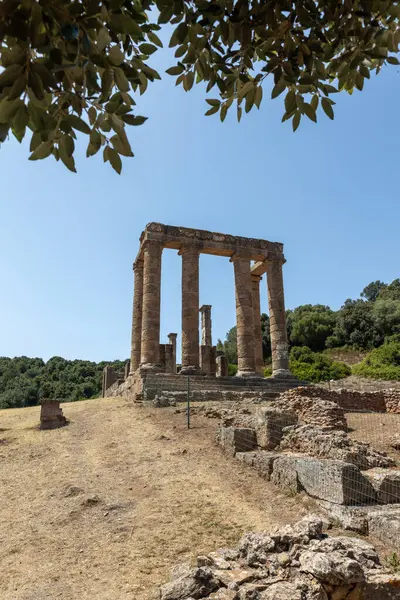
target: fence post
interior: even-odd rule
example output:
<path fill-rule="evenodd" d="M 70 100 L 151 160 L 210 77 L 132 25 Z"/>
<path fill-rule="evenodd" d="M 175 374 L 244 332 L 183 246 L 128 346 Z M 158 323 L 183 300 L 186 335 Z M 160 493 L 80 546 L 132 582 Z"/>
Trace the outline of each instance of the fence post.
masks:
<path fill-rule="evenodd" d="M 188 375 L 187 380 L 187 428 L 190 429 L 190 378 Z"/>

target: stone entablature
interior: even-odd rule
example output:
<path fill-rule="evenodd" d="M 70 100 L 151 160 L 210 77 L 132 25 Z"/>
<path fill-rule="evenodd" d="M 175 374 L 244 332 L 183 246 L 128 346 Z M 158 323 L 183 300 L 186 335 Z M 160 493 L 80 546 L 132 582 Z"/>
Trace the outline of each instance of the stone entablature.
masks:
<path fill-rule="evenodd" d="M 284 261 L 283 248 L 283 244 L 278 242 L 272 242 L 261 239 L 243 237 L 197 229 L 175 226 L 166 225 L 152 222 L 147 225 L 140 238 L 141 247 L 148 240 L 159 241 L 163 247 L 180 250 L 183 245 L 190 244 L 195 244 L 199 246 L 201 253 L 230 257 L 236 253 L 243 253 L 248 255 L 249 259 L 254 261 L 277 260 Z M 142 248 L 141 248 L 138 256 L 142 256 Z"/>

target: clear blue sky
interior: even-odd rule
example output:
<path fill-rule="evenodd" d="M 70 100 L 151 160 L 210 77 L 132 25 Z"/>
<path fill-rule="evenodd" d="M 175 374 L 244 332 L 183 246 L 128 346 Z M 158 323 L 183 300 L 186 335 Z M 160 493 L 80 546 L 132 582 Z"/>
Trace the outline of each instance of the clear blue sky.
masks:
<path fill-rule="evenodd" d="M 217 116 L 203 117 L 206 107 L 201 86 L 186 94 L 167 74 L 138 100 L 138 113 L 150 117 L 144 126 L 130 129 L 129 135 L 136 157 L 124 160 L 123 175 L 117 176 L 100 156 L 85 160 L 83 138 L 79 144 L 76 176 L 52 159 L 33 163 L 27 160 L 27 147 L 13 141 L 3 145 L 0 151 L 1 184 L 0 253 L 1 290 L 0 299 L 0 356 L 39 356 L 47 359 L 54 355 L 94 360 L 124 359 L 129 356 L 133 276 L 131 264 L 137 252 L 139 235 L 147 222 L 156 221 L 284 242 L 287 261 L 284 270 L 287 308 L 307 303 L 324 303 L 337 310 L 347 297 L 357 297 L 364 286 L 374 279 L 389 281 L 399 276 L 400 239 L 399 232 L 400 215 L 398 167 L 400 74 L 397 67 L 390 67 L 367 83 L 362 93 L 336 95 L 336 114 L 334 123 L 321 114 L 317 125 L 305 120 L 294 135 L 290 123 L 281 124 L 283 97 L 271 102 L 267 88 L 260 111 L 254 110 L 238 125 L 233 111 L 222 125 Z M 201 256 L 201 302 L 213 305 L 213 340 L 223 336 L 235 322 L 233 271 L 229 259 Z M 172 250 L 163 251 L 161 342 L 171 330 L 180 333 L 180 278 L 181 258 Z M 171 64 L 165 55 L 151 61 L 161 72 Z M 267 311 L 266 285 L 262 280 L 262 310 Z"/>

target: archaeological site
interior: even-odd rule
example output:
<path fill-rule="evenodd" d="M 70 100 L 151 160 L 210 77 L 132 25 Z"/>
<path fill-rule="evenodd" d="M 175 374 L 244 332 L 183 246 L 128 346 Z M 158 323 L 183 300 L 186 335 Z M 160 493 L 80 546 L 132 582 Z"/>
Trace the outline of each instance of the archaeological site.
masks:
<path fill-rule="evenodd" d="M 161 588 L 162 600 L 335 600 L 392 600 L 400 598 L 400 577 L 382 564 L 372 545 L 359 538 L 344 536 L 328 537 L 324 531 L 333 525 L 341 530 L 378 540 L 392 550 L 395 563 L 400 549 L 400 438 L 396 435 L 376 447 L 368 440 L 361 441 L 352 435 L 354 425 L 364 424 L 373 431 L 380 427 L 379 418 L 388 418 L 397 435 L 400 427 L 400 389 L 379 389 L 372 391 L 341 389 L 335 391 L 297 379 L 290 372 L 286 329 L 283 279 L 284 245 L 263 240 L 150 223 L 141 234 L 139 251 L 133 266 L 134 280 L 131 357 L 122 374 L 106 366 L 103 376 L 103 397 L 125 397 L 138 404 L 170 410 L 171 416 L 185 412 L 193 418 L 200 415 L 219 420 L 211 444 L 217 443 L 222 451 L 220 460 L 239 460 L 242 468 L 254 470 L 266 483 L 291 497 L 308 498 L 316 515 L 278 531 L 246 534 L 237 547 L 198 557 L 196 566 L 183 566 L 174 573 L 172 581 Z M 199 257 L 201 253 L 225 256 L 232 262 L 235 287 L 238 367 L 237 374 L 229 378 L 226 357 L 212 345 L 212 305 L 199 306 Z M 164 248 L 176 250 L 182 258 L 182 331 L 168 334 L 168 343 L 160 343 L 160 305 L 161 259 Z M 272 358 L 272 377 L 263 377 L 260 302 L 260 283 L 264 275 L 268 296 Z M 177 366 L 177 344 L 181 339 L 181 364 Z"/>

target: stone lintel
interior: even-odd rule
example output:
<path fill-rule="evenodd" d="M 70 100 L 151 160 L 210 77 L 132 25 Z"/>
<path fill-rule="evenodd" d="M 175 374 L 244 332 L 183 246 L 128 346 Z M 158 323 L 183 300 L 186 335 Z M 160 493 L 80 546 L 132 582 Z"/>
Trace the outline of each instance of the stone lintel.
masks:
<path fill-rule="evenodd" d="M 183 245 L 197 245 L 202 253 L 230 257 L 234 254 L 239 254 L 243 253 L 249 256 L 250 260 L 263 262 L 267 259 L 274 260 L 278 260 L 283 258 L 283 244 L 260 239 L 237 236 L 189 228 L 165 225 L 157 223 L 148 223 L 140 238 L 141 246 L 138 256 L 140 259 L 142 252 L 142 247 L 145 242 L 149 240 L 157 241 L 161 243 L 163 247 L 180 250 Z"/>
<path fill-rule="evenodd" d="M 280 262 L 285 265 L 286 260 L 283 254 L 281 256 L 273 257 L 275 258 L 270 257 L 262 261 L 256 261 L 254 265 L 251 267 L 251 271 L 252 277 L 256 275 L 261 276 L 267 272 L 271 262 L 276 261 Z"/>

